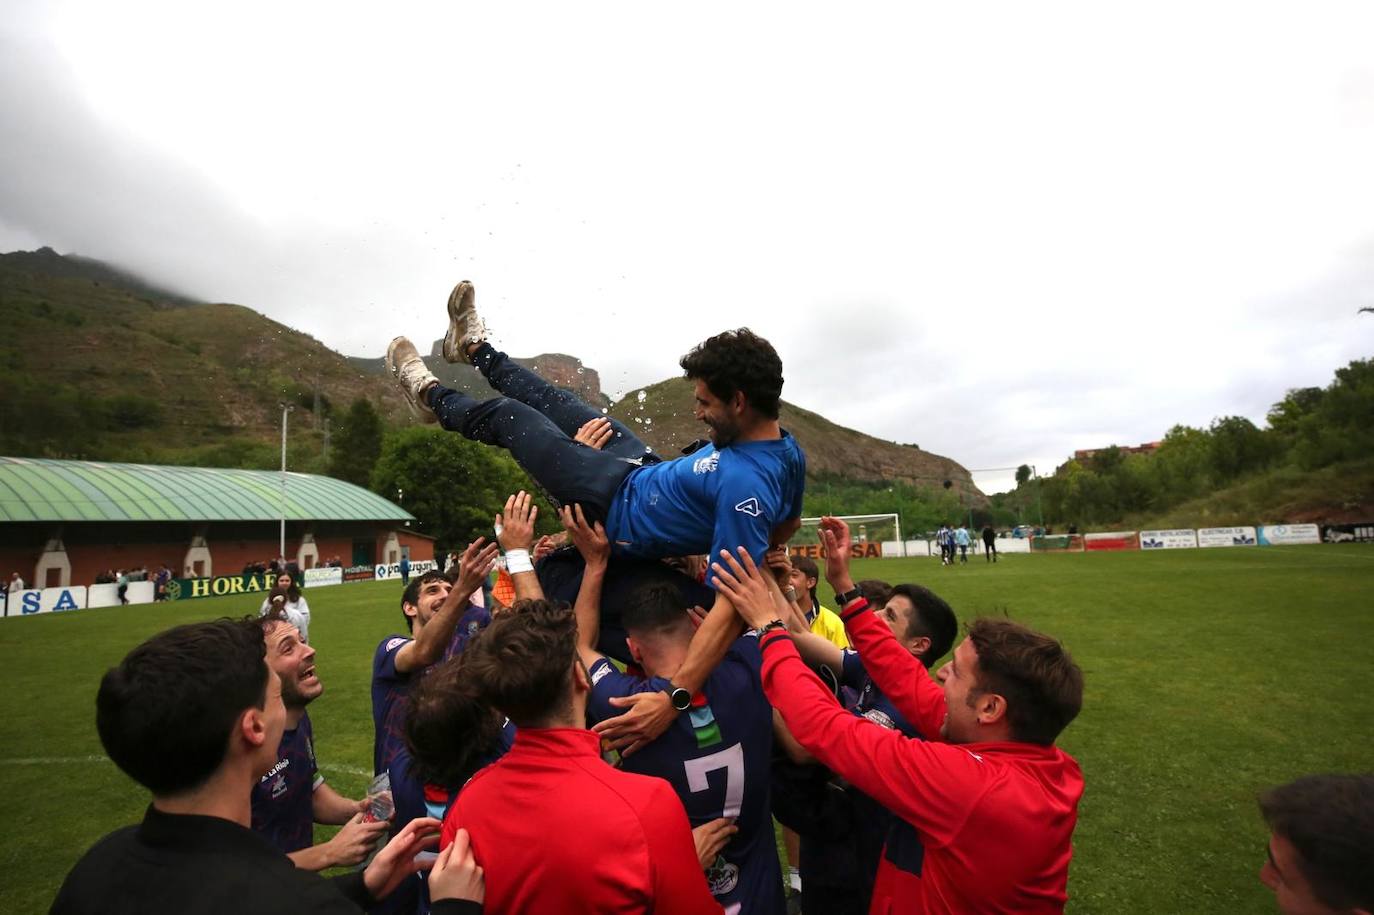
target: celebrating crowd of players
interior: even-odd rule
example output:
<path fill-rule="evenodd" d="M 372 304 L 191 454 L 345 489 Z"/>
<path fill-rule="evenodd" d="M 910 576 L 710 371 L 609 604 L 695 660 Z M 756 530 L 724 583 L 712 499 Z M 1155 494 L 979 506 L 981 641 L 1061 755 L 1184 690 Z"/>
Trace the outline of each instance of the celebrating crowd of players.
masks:
<path fill-rule="evenodd" d="M 96 725 L 110 758 L 154 795 L 143 822 L 102 839 L 71 871 L 54 904 L 54 912 L 167 911 L 582 912 L 783 913 L 787 907 L 772 825 L 775 817 L 799 837 L 804 912 L 1062 912 L 1083 775 L 1055 740 L 1082 707 L 1083 675 L 1057 640 L 1005 619 L 971 620 L 961 641 L 954 610 L 924 586 L 852 580 L 848 528 L 836 518 L 822 520 L 826 581 L 834 592 L 843 634 L 815 599 L 819 568 L 794 566 L 784 546 L 799 523 L 806 459 L 778 422 L 782 365 L 769 343 L 744 329 L 709 338 L 681 360 L 710 439 L 664 461 L 623 426 L 517 365 L 489 344 L 465 282 L 450 297 L 445 357 L 474 364 L 502 396 L 483 402 L 441 387 L 405 338 L 392 341 L 387 361 L 420 418 L 510 451 L 560 509 L 566 543 L 536 546 L 533 499 L 516 493 L 496 516 L 495 543 L 473 542 L 455 569 L 412 579 L 400 600 L 405 628 L 376 646 L 373 667 L 374 770 L 385 787 L 357 800 L 339 796 L 318 773 L 307 706 L 323 692 L 313 646 L 284 612 L 179 627 L 148 640 L 102 679 Z M 1263 807 L 1274 833 L 1265 880 L 1299 912 L 1370 909 L 1369 883 L 1343 878 L 1338 857 L 1303 818 L 1325 788 L 1311 786 L 1300 802 L 1280 788 Z M 1369 855 L 1371 780 L 1343 780 L 1355 853 Z M 516 588 L 513 605 L 487 608 L 474 601 L 500 553 Z M 314 822 L 343 825 L 327 844 L 312 844 Z M 366 864 L 328 881 L 310 872 Z M 953 650 L 934 678 L 927 669 Z"/>

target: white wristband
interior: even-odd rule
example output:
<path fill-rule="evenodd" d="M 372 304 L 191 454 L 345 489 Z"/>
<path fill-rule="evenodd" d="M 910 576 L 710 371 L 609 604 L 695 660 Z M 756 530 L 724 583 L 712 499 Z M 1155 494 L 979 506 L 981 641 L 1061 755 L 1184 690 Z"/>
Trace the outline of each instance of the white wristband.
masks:
<path fill-rule="evenodd" d="M 517 549 L 507 551 L 505 555 L 507 571 L 513 574 L 533 571 L 534 567 L 528 550 Z"/>

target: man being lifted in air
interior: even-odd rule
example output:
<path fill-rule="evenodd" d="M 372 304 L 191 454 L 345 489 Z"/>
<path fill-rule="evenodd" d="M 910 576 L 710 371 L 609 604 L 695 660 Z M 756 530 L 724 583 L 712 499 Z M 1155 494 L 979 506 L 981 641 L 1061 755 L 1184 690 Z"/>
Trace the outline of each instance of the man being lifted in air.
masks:
<path fill-rule="evenodd" d="M 417 416 L 472 439 L 505 448 L 558 506 L 580 502 L 590 521 L 602 520 L 615 555 L 654 559 L 748 548 L 751 552 L 787 542 L 800 524 L 806 457 L 794 439 L 778 425 L 778 410 L 783 381 L 781 361 L 771 344 L 747 329 L 727 331 L 703 341 L 679 361 L 686 377 L 694 382 L 695 416 L 706 425 L 710 441 L 683 457 L 664 462 L 626 427 L 509 359 L 489 344 L 485 327 L 475 310 L 473 285 L 461 281 L 448 298 L 449 327 L 441 347 L 447 362 L 474 364 L 500 396 L 482 402 L 440 385 L 408 338 L 397 337 L 389 344 L 386 362 Z M 743 629 L 727 600 L 717 599 L 673 685 L 694 692 Z M 661 733 L 672 719 L 665 694 L 657 705 L 649 737 Z M 627 730 L 624 715 L 602 733 L 610 738 L 646 736 L 636 727 Z M 591 420 L 598 437 L 590 448 L 574 438 Z M 637 749 L 640 740 L 627 740 L 627 753 Z"/>

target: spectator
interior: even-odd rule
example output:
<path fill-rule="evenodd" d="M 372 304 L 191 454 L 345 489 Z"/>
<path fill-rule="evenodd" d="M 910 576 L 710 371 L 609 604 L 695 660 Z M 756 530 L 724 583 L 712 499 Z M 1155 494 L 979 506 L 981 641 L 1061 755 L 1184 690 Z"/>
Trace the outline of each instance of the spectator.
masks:
<path fill-rule="evenodd" d="M 25 584 L 18 571 L 14 571 L 9 581 L 6 589 L 8 594 L 14 594 L 25 589 Z"/>
<path fill-rule="evenodd" d="M 417 820 L 374 858 L 367 868 L 327 880 L 300 868 L 249 830 L 251 788 L 273 764 L 286 719 L 279 678 L 265 662 L 263 632 L 256 622 L 222 620 L 176 627 L 141 643 L 102 678 L 96 701 L 96 723 L 103 747 L 118 767 L 153 794 L 141 825 L 119 829 L 93 846 L 70 871 L 51 908 L 55 915 L 95 913 L 182 912 L 270 915 L 296 915 L 300 912 L 356 912 L 388 894 L 405 876 L 424 866 L 414 858 L 426 845 L 423 833 L 440 825 L 435 819 Z M 445 858 L 438 885 L 447 888 L 452 861 Z M 482 898 L 469 887 L 469 898 Z"/>
<path fill-rule="evenodd" d="M 155 601 L 165 601 L 167 598 L 167 587 L 172 576 L 172 572 L 168 565 L 163 563 L 156 574 L 154 581 L 155 593 Z"/>
<path fill-rule="evenodd" d="M 130 578 L 127 570 L 119 569 L 117 583 L 118 581 L 117 595 L 121 605 L 127 605 L 128 601 L 126 595 Z"/>
<path fill-rule="evenodd" d="M 1260 880 L 1274 892 L 1279 910 L 1286 915 L 1330 915 L 1374 912 L 1374 774 L 1355 775 L 1313 775 L 1273 789 L 1260 798 L 1261 811 L 1271 831 L 1267 858 L 1260 872 Z"/>
<path fill-rule="evenodd" d="M 280 591 L 284 596 L 283 609 L 289 622 L 300 632 L 302 641 L 309 642 L 308 629 L 310 621 L 310 609 L 294 580 L 288 573 L 282 573 L 276 577 L 276 586 L 273 593 Z M 263 602 L 258 616 L 265 616 L 272 608 L 272 598 L 270 594 Z"/>
<path fill-rule="evenodd" d="M 408 586 L 411 567 L 408 555 L 403 553 L 399 565 L 399 570 L 403 583 L 403 587 Z"/>
<path fill-rule="evenodd" d="M 982 529 L 981 535 L 985 550 L 985 562 L 997 562 L 996 534 L 992 526 L 989 524 Z"/>

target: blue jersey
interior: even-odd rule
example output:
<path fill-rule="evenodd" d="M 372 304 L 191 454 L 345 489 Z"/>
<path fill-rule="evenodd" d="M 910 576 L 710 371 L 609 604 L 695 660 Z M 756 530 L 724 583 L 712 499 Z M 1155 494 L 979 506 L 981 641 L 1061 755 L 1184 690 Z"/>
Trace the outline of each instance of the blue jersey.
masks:
<path fill-rule="evenodd" d="M 757 561 L 768 547 L 773 526 L 801 516 L 806 466 L 804 453 L 791 435 L 784 431 L 780 439 L 738 443 L 718 449 L 708 444 L 686 457 L 636 468 L 626 478 L 615 495 L 605 527 L 616 554 L 647 558 L 706 554 L 718 559 L 719 550 L 745 546 Z"/>
<path fill-rule="evenodd" d="M 284 732 L 278 748 L 278 759 L 253 789 L 251 801 L 252 829 L 268 838 L 278 848 L 287 854 L 313 845 L 313 792 L 323 781 L 317 770 L 313 747 L 313 732 L 309 716 L 304 714 L 295 729 Z"/>
<path fill-rule="evenodd" d="M 682 801 L 693 828 L 721 817 L 734 818 L 739 829 L 706 872 L 712 894 L 728 913 L 782 915 L 785 905 L 770 811 L 772 732 L 772 710 L 761 689 L 758 639 L 747 635 L 732 646 L 687 713 L 681 714 L 665 734 L 620 762 L 623 770 L 668 780 Z M 610 698 L 661 690 L 669 683 L 666 679 L 637 677 L 620 672 L 604 657 L 590 668 L 592 686 L 588 706 L 589 715 L 598 721 L 624 712 L 608 703 Z"/>
<path fill-rule="evenodd" d="M 919 876 L 923 865 L 924 848 L 913 827 L 852 786 L 848 788 L 855 801 L 855 838 L 868 886 L 872 885 L 878 862 L 877 855 L 879 851 L 898 868 Z M 876 685 L 867 673 L 857 652 L 844 650 L 841 683 L 859 690 L 859 697 L 853 708 L 853 713 L 885 728 L 898 730 L 907 738 L 924 740 L 925 736 L 906 719 Z"/>

